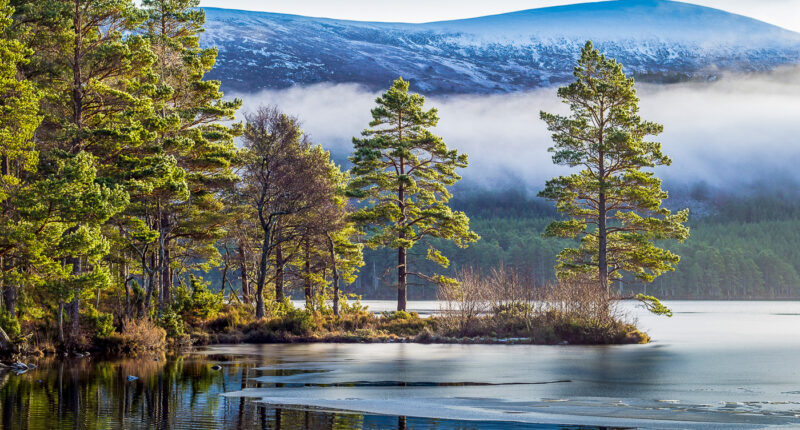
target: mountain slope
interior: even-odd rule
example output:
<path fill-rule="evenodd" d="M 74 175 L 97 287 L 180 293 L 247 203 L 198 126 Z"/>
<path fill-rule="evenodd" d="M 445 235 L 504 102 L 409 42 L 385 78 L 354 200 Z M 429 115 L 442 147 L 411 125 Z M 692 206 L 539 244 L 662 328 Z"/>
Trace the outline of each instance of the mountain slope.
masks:
<path fill-rule="evenodd" d="M 628 72 L 650 81 L 667 81 L 693 79 L 713 79 L 726 72 L 757 72 L 800 63 L 800 35 L 753 19 L 709 8 L 666 0 L 620 0 L 536 9 L 473 19 L 417 24 L 356 22 L 278 14 L 206 8 L 207 30 L 202 40 L 203 45 L 219 47 L 219 61 L 211 76 L 223 80 L 225 89 L 242 92 L 324 82 L 362 84 L 374 89 L 386 87 L 398 75 L 412 80 L 418 90 L 429 93 L 494 93 L 511 92 L 563 83 L 571 78 L 571 70 L 583 43 L 590 38 L 602 52 L 621 61 Z"/>

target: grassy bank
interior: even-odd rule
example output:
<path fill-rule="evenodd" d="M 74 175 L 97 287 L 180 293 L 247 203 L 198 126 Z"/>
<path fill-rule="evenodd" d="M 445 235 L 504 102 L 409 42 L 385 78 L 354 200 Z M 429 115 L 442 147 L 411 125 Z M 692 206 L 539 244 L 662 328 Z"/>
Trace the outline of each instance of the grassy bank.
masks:
<path fill-rule="evenodd" d="M 263 320 L 235 324 L 228 315 L 191 328 L 186 331 L 192 345 L 251 343 L 356 342 L 372 343 L 391 342 L 490 344 L 498 343 L 547 344 L 615 344 L 648 343 L 650 338 L 631 324 L 618 320 L 603 324 L 553 312 L 532 316 L 526 310 L 511 306 L 504 306 L 488 314 L 475 317 L 469 324 L 469 328 L 461 329 L 453 325 L 454 316 L 431 316 L 424 318 L 413 312 L 388 312 L 376 314 L 363 309 L 343 313 L 339 316 L 296 309 L 289 311 L 285 315 Z"/>
<path fill-rule="evenodd" d="M 337 317 L 329 308 L 313 311 L 286 306 L 276 310 L 270 318 L 255 320 L 250 317 L 251 312 L 240 306 L 227 306 L 217 318 L 187 322 L 186 343 L 196 345 L 250 343 L 356 342 L 374 343 L 381 342 L 454 343 L 593 344 L 624 344 L 649 342 L 649 337 L 633 325 L 610 313 L 605 318 L 595 318 L 591 315 L 581 315 L 571 310 L 542 309 L 520 301 L 498 304 L 478 313 L 445 309 L 453 303 L 443 302 L 442 314 L 421 318 L 417 313 L 405 311 L 374 313 L 357 301 L 350 305 L 345 304 Z"/>
<path fill-rule="evenodd" d="M 417 313 L 403 311 L 374 313 L 356 299 L 342 300 L 337 316 L 325 296 L 314 297 L 305 308 L 295 308 L 288 299 L 281 302 L 269 301 L 265 318 L 255 318 L 252 304 L 224 302 L 222 295 L 213 294 L 198 286 L 192 291 L 179 294 L 174 305 L 157 314 L 133 318 L 107 319 L 93 337 L 86 337 L 67 352 L 80 354 L 86 352 L 133 356 L 147 352 L 215 344 L 333 342 L 377 342 L 543 344 L 625 344 L 650 342 L 648 335 L 640 331 L 617 310 L 617 300 L 601 291 L 592 283 L 564 283 L 537 285 L 513 271 L 500 268 L 486 276 L 474 271 L 462 271 L 457 285 L 441 285 L 439 291 L 440 313 L 422 318 Z M 37 355 L 65 352 L 52 341 L 55 333 L 48 333 L 46 322 L 39 326 L 29 322 L 17 332 L 33 334 L 15 337 L 17 355 Z M 84 318 L 85 332 L 98 322 L 91 318 Z"/>
<path fill-rule="evenodd" d="M 209 318 L 197 318 L 183 321 L 180 332 L 170 332 L 146 319 L 127 321 L 120 330 L 107 337 L 95 338 L 84 350 L 109 355 L 133 356 L 160 350 L 217 344 L 264 343 L 302 343 L 325 342 L 356 343 L 388 343 L 397 342 L 483 344 L 632 344 L 649 342 L 649 336 L 621 318 L 591 319 L 571 313 L 553 311 L 539 312 L 527 305 L 516 303 L 500 305 L 485 313 L 465 317 L 464 313 L 454 312 L 433 316 L 423 317 L 414 312 L 394 312 L 374 313 L 358 302 L 343 307 L 338 317 L 329 310 L 311 311 L 288 306 L 274 312 L 272 316 L 258 320 L 252 317 L 252 311 L 241 305 L 224 305 L 218 314 Z M 52 345 L 31 344 L 20 350 L 17 355 L 41 355 L 59 353 Z"/>

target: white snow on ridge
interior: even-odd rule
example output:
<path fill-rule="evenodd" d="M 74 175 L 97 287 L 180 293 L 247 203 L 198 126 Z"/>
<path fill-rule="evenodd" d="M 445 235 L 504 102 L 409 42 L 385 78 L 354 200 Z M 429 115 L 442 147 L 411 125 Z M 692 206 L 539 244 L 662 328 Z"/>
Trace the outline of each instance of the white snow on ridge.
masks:
<path fill-rule="evenodd" d="M 647 76 L 654 82 L 693 79 L 715 79 L 724 71 L 745 72 L 768 71 L 780 66 L 800 63 L 800 34 L 749 18 L 714 9 L 667 0 L 619 0 L 537 9 L 472 19 L 418 24 L 356 22 L 268 13 L 206 8 L 208 26 L 202 44 L 219 46 L 221 61 L 212 74 L 226 85 L 240 91 L 322 82 L 352 82 L 378 88 L 400 75 L 416 81 L 427 81 L 427 91 L 437 93 L 471 93 L 510 92 L 552 85 L 569 79 L 574 61 L 585 41 L 591 39 L 602 52 L 621 61 L 627 72 Z M 228 82 L 231 75 L 242 80 L 238 83 Z M 276 58 L 275 51 L 289 54 Z"/>

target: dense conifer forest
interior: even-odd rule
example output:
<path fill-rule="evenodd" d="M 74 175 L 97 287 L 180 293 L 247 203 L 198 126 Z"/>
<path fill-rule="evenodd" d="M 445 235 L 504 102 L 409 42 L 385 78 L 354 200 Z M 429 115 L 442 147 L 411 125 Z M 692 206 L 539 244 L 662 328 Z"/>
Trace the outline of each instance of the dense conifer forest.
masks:
<path fill-rule="evenodd" d="M 690 222 L 692 237 L 683 243 L 667 243 L 668 247 L 682 258 L 675 271 L 663 275 L 650 284 L 627 280 L 622 283 L 623 295 L 628 296 L 638 293 L 650 293 L 662 298 L 689 299 L 795 299 L 800 297 L 800 277 L 796 269 L 800 266 L 800 251 L 796 245 L 800 239 L 800 208 L 796 193 L 787 188 L 759 186 L 737 193 L 722 190 L 712 191 L 707 187 L 689 187 L 675 186 L 670 198 L 692 207 Z M 483 239 L 464 250 L 446 246 L 442 251 L 451 258 L 454 268 L 472 266 L 488 269 L 501 263 L 527 271 L 543 283 L 554 279 L 553 260 L 569 241 L 543 238 L 541 234 L 549 222 L 558 215 L 553 207 L 521 190 L 456 193 L 453 206 L 469 215 L 472 227 Z M 362 275 L 355 285 L 356 291 L 370 297 L 392 298 L 394 292 L 388 288 L 389 281 L 373 278 L 375 272 L 381 277 L 386 267 L 387 256 L 367 250 Z M 416 291 L 417 298 L 435 299 L 435 287 L 425 284 Z"/>

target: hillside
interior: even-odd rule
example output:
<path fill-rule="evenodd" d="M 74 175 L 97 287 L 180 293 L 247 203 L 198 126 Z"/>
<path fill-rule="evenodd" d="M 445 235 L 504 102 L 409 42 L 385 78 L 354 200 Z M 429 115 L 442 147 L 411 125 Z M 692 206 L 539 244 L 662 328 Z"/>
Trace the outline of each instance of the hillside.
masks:
<path fill-rule="evenodd" d="M 662 82 L 715 79 L 727 72 L 758 72 L 800 62 L 800 35 L 750 18 L 710 8 L 664 0 L 620 0 L 536 9 L 471 19 L 418 24 L 357 22 L 268 13 L 206 8 L 207 28 L 202 40 L 204 46 L 217 46 L 219 50 L 218 64 L 210 76 L 223 81 L 225 89 L 242 93 L 324 82 L 362 84 L 371 89 L 382 88 L 399 75 L 415 82 L 415 87 L 429 94 L 504 93 L 554 85 L 568 81 L 579 49 L 587 39 L 593 40 L 602 52 L 621 61 L 629 72 L 646 81 Z"/>

